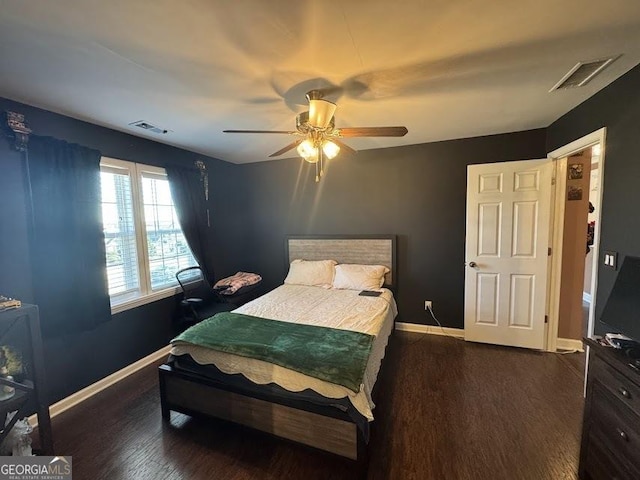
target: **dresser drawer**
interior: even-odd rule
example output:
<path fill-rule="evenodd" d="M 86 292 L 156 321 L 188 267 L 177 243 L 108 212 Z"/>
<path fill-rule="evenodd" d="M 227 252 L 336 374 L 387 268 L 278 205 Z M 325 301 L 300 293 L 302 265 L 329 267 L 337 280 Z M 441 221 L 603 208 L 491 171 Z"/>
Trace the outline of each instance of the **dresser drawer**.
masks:
<path fill-rule="evenodd" d="M 617 398 L 596 383 L 593 385 L 591 402 L 592 418 L 591 434 L 600 437 L 609 448 L 619 459 L 626 460 L 631 464 L 636 466 L 640 465 L 640 416 L 633 413 L 631 409 Z"/>
<path fill-rule="evenodd" d="M 590 380 L 595 380 L 601 383 L 610 392 L 637 413 L 640 414 L 640 387 L 631 382 L 628 378 L 605 362 L 597 356 L 590 357 L 589 374 Z"/>
<path fill-rule="evenodd" d="M 597 432 L 593 432 L 589 437 L 587 446 L 588 450 L 588 454 L 585 459 L 585 463 L 584 468 L 587 473 L 586 475 L 581 471 L 581 478 L 591 480 L 636 480 L 639 478 L 637 473 L 630 466 L 616 458 L 614 454 L 608 449 L 604 441 Z"/>

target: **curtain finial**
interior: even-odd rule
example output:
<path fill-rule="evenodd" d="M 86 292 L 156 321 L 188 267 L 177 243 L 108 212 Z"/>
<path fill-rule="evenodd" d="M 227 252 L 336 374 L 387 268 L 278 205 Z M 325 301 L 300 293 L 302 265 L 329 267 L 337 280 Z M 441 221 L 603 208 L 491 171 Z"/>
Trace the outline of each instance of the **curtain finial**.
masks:
<path fill-rule="evenodd" d="M 6 122 L 6 126 L 9 130 L 8 135 L 14 138 L 14 148 L 19 151 L 24 151 L 27 149 L 27 145 L 29 138 L 29 134 L 33 131 L 25 124 L 25 119 L 23 114 L 10 111 L 6 111 Z"/>
<path fill-rule="evenodd" d="M 198 160 L 193 162 L 200 172 L 201 178 L 203 185 L 204 190 L 205 200 L 208 201 L 209 195 L 208 174 L 206 170 L 206 165 L 203 160 Z"/>

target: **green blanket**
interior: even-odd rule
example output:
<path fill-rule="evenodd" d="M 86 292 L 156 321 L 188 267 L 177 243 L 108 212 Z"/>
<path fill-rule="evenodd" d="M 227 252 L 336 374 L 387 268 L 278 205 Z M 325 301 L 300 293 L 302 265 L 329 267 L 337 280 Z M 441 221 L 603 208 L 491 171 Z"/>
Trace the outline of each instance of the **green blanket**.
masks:
<path fill-rule="evenodd" d="M 262 360 L 332 383 L 344 386 L 355 392 L 359 391 L 373 342 L 374 336 L 358 332 L 272 320 L 236 313 L 222 312 L 193 326 L 172 340 L 172 344 L 187 343 L 241 356 Z"/>

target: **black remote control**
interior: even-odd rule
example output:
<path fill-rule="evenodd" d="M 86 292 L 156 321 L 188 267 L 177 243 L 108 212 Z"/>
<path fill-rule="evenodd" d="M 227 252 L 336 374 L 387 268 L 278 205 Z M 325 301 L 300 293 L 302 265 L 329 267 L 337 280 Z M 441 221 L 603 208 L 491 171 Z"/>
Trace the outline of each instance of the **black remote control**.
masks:
<path fill-rule="evenodd" d="M 364 290 L 359 293 L 360 296 L 369 296 L 376 297 L 380 296 L 382 292 L 376 291 Z"/>

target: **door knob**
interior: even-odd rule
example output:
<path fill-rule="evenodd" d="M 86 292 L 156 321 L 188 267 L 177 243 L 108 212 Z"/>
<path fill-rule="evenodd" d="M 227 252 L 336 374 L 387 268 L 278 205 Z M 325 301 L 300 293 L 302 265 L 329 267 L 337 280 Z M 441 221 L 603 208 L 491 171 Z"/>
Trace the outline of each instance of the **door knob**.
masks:
<path fill-rule="evenodd" d="M 476 268 L 477 266 L 476 262 L 472 261 L 467 264 L 467 265 L 472 268 Z"/>

